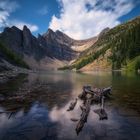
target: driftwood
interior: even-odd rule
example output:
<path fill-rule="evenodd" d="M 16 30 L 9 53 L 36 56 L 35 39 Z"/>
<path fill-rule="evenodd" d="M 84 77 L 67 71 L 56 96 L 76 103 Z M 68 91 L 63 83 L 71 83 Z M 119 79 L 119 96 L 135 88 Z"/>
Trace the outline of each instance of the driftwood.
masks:
<path fill-rule="evenodd" d="M 85 106 L 81 106 L 82 114 L 81 112 L 81 117 L 76 127 L 76 131 L 77 135 L 78 135 L 80 131 L 81 131 L 84 126 L 84 125 L 87 121 L 88 116 L 90 111 L 90 107 L 92 99 L 91 98 L 87 98 L 86 101 Z"/>
<path fill-rule="evenodd" d="M 99 115 L 99 120 L 109 119 L 108 118 L 106 111 L 103 109 L 98 109 L 93 111 Z"/>
<path fill-rule="evenodd" d="M 91 95 L 92 99 L 92 103 L 93 101 L 97 102 L 101 102 L 101 97 L 103 96 L 109 98 L 111 93 L 111 87 L 103 88 L 104 89 L 94 88 L 92 90 L 90 86 L 84 86 L 83 88 L 83 92 L 78 96 L 81 100 L 85 101 L 86 97 L 89 95 Z"/>
<path fill-rule="evenodd" d="M 93 95 L 95 93 L 91 90 L 91 86 L 83 86 L 83 91 L 78 97 L 81 99 L 85 99 L 87 94 L 89 94 Z"/>
<path fill-rule="evenodd" d="M 76 122 L 79 120 L 76 118 L 71 118 L 71 121 Z"/>
<path fill-rule="evenodd" d="M 81 132 L 84 126 L 84 123 L 86 123 L 81 120 L 80 119 L 77 125 L 75 131 L 76 129 L 77 136 L 80 132 L 80 130 Z"/>
<path fill-rule="evenodd" d="M 102 96 L 101 99 L 101 109 L 94 110 L 94 112 L 98 114 L 99 116 L 99 120 L 109 119 L 108 118 L 107 114 L 104 108 L 104 98 L 106 97 Z"/>
<path fill-rule="evenodd" d="M 72 103 L 71 101 L 69 108 L 68 107 L 67 111 L 72 111 L 75 107 L 77 103 L 77 97 Z"/>
<path fill-rule="evenodd" d="M 92 90 L 91 86 L 83 86 L 83 90 L 81 94 L 77 97 L 83 101 L 83 105 L 81 106 L 80 107 L 82 112 L 80 116 L 80 118 L 76 126 L 76 130 L 75 128 L 77 135 L 78 135 L 83 128 L 85 123 L 87 122 L 87 119 L 90 111 L 90 107 L 95 101 L 101 104 L 101 108 L 93 111 L 99 115 L 99 119 L 102 120 L 107 119 L 108 117 L 106 112 L 104 108 L 104 104 L 105 98 L 108 98 L 111 93 L 111 88 L 113 87 L 101 88 L 103 89 L 97 88 L 93 88 Z M 77 98 L 75 101 L 71 103 L 68 110 L 66 111 L 70 111 L 73 110 L 77 102 Z M 77 119 L 70 119 L 73 121 L 77 121 Z"/>
<path fill-rule="evenodd" d="M 89 100 L 86 100 L 86 104 L 84 108 L 82 109 L 81 120 L 85 121 L 86 122 L 87 122 L 87 118 L 90 111 L 91 99 L 87 99 Z"/>

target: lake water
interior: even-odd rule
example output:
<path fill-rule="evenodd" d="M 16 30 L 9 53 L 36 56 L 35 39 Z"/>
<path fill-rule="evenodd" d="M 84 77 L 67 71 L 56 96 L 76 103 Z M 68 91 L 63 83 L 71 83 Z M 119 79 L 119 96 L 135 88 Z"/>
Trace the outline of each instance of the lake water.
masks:
<path fill-rule="evenodd" d="M 16 113 L 15 113 L 10 116 L 10 112 L 0 113 L 0 140 L 113 140 L 140 140 L 140 75 L 131 74 L 121 74 L 120 72 L 108 73 L 102 72 L 83 74 L 84 73 L 66 72 L 46 72 L 38 74 L 34 73 L 27 75 L 21 75 L 14 80 L 12 80 L 8 83 L 0 86 L 0 94 L 7 96 L 11 96 L 8 100 L 0 103 L 0 111 L 12 110 L 13 108 L 16 109 Z M 79 119 L 81 112 L 80 107 L 81 101 L 79 100 L 74 110 L 70 112 L 66 111 L 71 101 L 77 97 L 82 91 L 83 85 L 89 85 L 100 88 L 105 87 L 112 85 L 112 94 L 110 100 L 106 100 L 105 105 L 105 109 L 108 115 L 108 120 L 99 120 L 99 116 L 93 110 L 100 108 L 100 105 L 92 105 L 88 118 L 87 123 L 86 122 L 83 129 L 77 137 L 75 130 L 77 122 L 71 121 L 71 118 Z M 25 91 L 25 95 L 23 100 L 16 99 L 12 99 L 11 95 L 18 95 L 22 96 Z"/>

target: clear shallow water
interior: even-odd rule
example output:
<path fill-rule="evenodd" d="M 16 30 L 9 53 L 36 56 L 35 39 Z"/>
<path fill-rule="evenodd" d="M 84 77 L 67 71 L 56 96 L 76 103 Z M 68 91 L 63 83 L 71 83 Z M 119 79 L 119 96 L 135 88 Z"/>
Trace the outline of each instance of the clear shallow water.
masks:
<path fill-rule="evenodd" d="M 67 72 L 57 72 L 53 73 L 49 72 L 47 73 L 35 74 L 31 74 L 27 76 L 23 75 L 19 76 L 16 80 L 12 81 L 5 85 L 0 85 L 0 93 L 9 95 L 10 94 L 15 94 L 20 88 L 24 88 L 30 90 L 35 87 L 38 87 L 33 92 L 30 97 L 21 102 L 14 100 L 0 103 L 0 111 L 6 110 L 12 108 L 18 107 L 17 113 L 12 116 L 8 120 L 9 113 L 0 114 L 0 140 L 95 140 L 133 140 L 140 140 L 140 75 L 132 75 L 122 74 L 118 72 L 114 73 L 97 73 L 87 74 Z M 95 105 L 91 107 L 90 113 L 88 117 L 88 120 L 83 129 L 77 137 L 75 129 L 77 122 L 73 122 L 69 119 L 74 118 L 80 118 L 81 111 L 79 105 L 82 103 L 79 101 L 74 111 L 70 112 L 66 111 L 72 99 L 76 98 L 80 94 L 82 90 L 82 86 L 86 84 L 91 85 L 94 87 L 106 87 L 112 85 L 112 99 L 107 101 L 106 102 L 105 107 L 108 114 L 108 120 L 100 121 L 98 115 L 93 112 L 93 110 L 98 109 L 100 105 Z M 44 85 L 40 86 L 37 85 Z"/>

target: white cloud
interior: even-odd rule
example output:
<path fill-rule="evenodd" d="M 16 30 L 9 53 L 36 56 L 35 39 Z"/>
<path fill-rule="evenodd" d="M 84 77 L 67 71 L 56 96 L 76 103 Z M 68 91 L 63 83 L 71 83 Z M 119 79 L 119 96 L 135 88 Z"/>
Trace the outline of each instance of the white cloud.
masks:
<path fill-rule="evenodd" d="M 47 6 L 45 6 L 41 8 L 38 12 L 38 14 L 42 15 L 46 15 L 48 13 L 48 9 Z"/>
<path fill-rule="evenodd" d="M 33 24 L 27 23 L 22 21 L 16 20 L 12 20 L 14 19 L 10 20 L 9 18 L 12 12 L 13 12 L 18 8 L 20 7 L 17 2 L 9 0 L 0 0 L 0 32 L 3 30 L 1 29 L 7 26 L 12 27 L 10 26 L 15 26 L 19 28 L 19 29 L 23 29 L 24 24 L 25 25 L 32 31 L 30 32 L 34 32 L 38 30 L 38 26 Z"/>
<path fill-rule="evenodd" d="M 20 6 L 14 1 L 12 1 L 12 2 L 8 0 L 1 0 L 0 3 L 0 28 L 1 28 L 7 25 L 7 23 L 6 22 L 12 12 L 13 12 Z"/>
<path fill-rule="evenodd" d="M 10 13 L 14 11 L 18 8 L 19 8 L 19 6 L 17 2 L 8 0 L 1 0 L 0 3 L 0 8 L 2 11 L 6 11 Z"/>
<path fill-rule="evenodd" d="M 61 10 L 60 17 L 56 17 L 54 14 L 53 16 L 49 26 L 51 28 L 54 30 L 60 30 L 64 32 L 70 36 L 76 39 L 83 39 L 91 37 L 98 34 L 102 30 L 107 27 L 111 28 L 119 24 L 121 22 L 117 19 L 124 15 L 128 13 L 133 9 L 134 5 L 132 0 L 58 0 L 58 1 L 61 6 Z"/>

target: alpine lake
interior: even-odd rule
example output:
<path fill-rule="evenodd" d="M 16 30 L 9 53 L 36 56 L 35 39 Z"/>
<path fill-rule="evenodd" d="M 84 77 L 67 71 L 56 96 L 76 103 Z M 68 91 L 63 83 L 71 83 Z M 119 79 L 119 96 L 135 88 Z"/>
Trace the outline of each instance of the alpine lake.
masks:
<path fill-rule="evenodd" d="M 0 85 L 0 97 L 5 99 L 0 101 L 0 140 L 133 140 L 140 140 L 140 74 L 132 74 L 117 72 L 102 72 L 80 73 L 65 71 L 57 71 L 55 72 L 43 72 L 37 73 L 21 74 L 7 83 Z M 93 111 L 101 107 L 99 104 L 92 104 L 88 118 L 88 119 L 79 135 L 76 134 L 75 130 L 77 123 L 71 120 L 72 118 L 79 119 L 80 117 L 81 111 L 80 107 L 81 101 L 79 98 L 76 106 L 74 110 L 68 112 L 67 110 L 71 101 L 77 97 L 82 91 L 83 85 L 90 85 L 93 87 L 102 88 L 112 86 L 112 90 L 111 95 L 109 100 L 105 100 L 105 109 L 108 116 L 108 120 L 99 120 L 99 116 Z"/>

